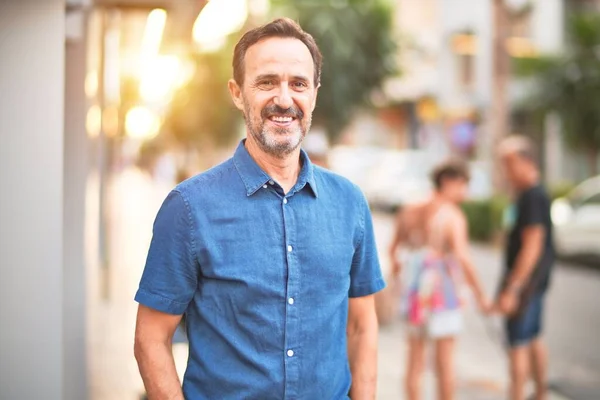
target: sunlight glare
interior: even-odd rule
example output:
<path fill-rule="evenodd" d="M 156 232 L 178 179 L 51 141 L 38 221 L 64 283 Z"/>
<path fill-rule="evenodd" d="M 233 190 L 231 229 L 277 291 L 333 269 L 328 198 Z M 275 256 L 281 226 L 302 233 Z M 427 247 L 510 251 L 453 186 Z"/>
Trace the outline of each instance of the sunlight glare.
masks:
<path fill-rule="evenodd" d="M 248 9 L 247 0 L 212 0 L 202 9 L 195 22 L 193 28 L 193 39 L 203 51 L 216 51 L 224 45 L 226 37 L 240 29 L 244 24 L 248 16 Z"/>

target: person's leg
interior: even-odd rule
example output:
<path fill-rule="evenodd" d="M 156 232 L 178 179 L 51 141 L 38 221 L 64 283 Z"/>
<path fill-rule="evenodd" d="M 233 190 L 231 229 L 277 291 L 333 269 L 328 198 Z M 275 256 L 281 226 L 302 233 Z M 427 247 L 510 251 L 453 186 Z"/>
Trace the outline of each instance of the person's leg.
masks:
<path fill-rule="evenodd" d="M 525 400 L 525 387 L 530 375 L 530 344 L 526 344 L 510 348 L 509 354 L 509 362 L 511 382 L 510 387 L 510 400 Z"/>
<path fill-rule="evenodd" d="M 532 373 L 536 388 L 536 400 L 545 400 L 547 397 L 547 371 L 548 357 L 546 347 L 541 337 L 542 329 L 542 323 L 544 299 L 543 295 L 537 295 L 532 301 L 532 328 L 531 333 L 532 337 L 531 346 L 531 351 L 530 355 L 531 359 Z"/>
<path fill-rule="evenodd" d="M 547 370 L 548 356 L 546 347 L 542 339 L 539 337 L 531 342 L 531 361 L 533 376 L 536 387 L 536 400 L 546 400 L 547 396 Z"/>
<path fill-rule="evenodd" d="M 408 354 L 406 378 L 406 391 L 408 400 L 417 400 L 421 399 L 421 382 L 425 364 L 425 357 L 426 343 L 423 335 L 415 334 L 409 334 L 408 341 Z"/>
<path fill-rule="evenodd" d="M 450 400 L 454 399 L 455 386 L 454 365 L 454 358 L 455 338 L 451 336 L 440 338 L 435 340 L 436 361 L 436 372 L 438 395 L 438 400 Z"/>
<path fill-rule="evenodd" d="M 524 393 L 526 385 L 531 376 L 532 362 L 532 356 L 538 350 L 543 350 L 543 348 L 535 349 L 533 343 L 538 337 L 541 330 L 542 298 L 538 295 L 532 296 L 521 315 L 517 317 L 509 318 L 507 322 L 507 327 L 508 339 L 510 347 L 509 353 L 510 365 L 511 387 L 510 392 L 512 400 L 520 400 L 524 399 Z M 539 370 L 539 374 L 545 375 L 545 365 L 544 368 Z M 540 361 L 545 362 L 541 358 Z M 534 368 L 538 365 L 534 364 Z"/>

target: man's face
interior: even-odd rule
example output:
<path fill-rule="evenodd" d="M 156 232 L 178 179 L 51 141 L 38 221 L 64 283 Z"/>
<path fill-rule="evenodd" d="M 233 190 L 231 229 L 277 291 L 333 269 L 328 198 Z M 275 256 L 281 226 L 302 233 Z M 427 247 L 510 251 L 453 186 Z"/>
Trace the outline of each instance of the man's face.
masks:
<path fill-rule="evenodd" d="M 522 185 L 523 178 L 525 174 L 530 166 L 527 160 L 520 156 L 516 153 L 510 153 L 502 155 L 502 163 L 505 175 L 508 181 L 513 187 L 518 188 Z"/>
<path fill-rule="evenodd" d="M 312 57 L 308 49 L 301 41 L 291 38 L 269 38 L 252 45 L 246 53 L 244 60 L 244 84 L 240 87 L 233 79 L 229 83 L 229 88 L 235 104 L 244 113 L 248 134 L 248 140 L 254 141 L 264 152 L 279 158 L 289 154 L 299 147 L 311 124 L 312 112 L 316 102 L 317 88 L 314 81 L 314 67 Z"/>

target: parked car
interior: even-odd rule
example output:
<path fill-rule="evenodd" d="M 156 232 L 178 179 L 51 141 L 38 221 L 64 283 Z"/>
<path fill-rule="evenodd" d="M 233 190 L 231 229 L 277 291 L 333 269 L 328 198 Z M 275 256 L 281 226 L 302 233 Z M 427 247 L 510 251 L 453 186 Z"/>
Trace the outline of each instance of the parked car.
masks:
<path fill-rule="evenodd" d="M 565 197 L 557 199 L 552 204 L 551 213 L 554 226 L 555 243 L 558 254 L 566 257 L 577 256 L 592 257 L 596 260 L 600 260 L 600 175 L 582 182 Z"/>

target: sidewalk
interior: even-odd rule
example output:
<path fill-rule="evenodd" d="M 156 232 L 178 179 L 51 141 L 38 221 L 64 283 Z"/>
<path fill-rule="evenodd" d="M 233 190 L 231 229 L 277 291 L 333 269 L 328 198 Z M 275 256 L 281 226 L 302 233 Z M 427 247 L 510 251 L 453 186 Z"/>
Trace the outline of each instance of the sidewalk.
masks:
<path fill-rule="evenodd" d="M 133 354 L 133 342 L 137 304 L 133 299 L 139 283 L 151 237 L 154 218 L 163 200 L 171 188 L 170 186 L 161 186 L 150 180 L 148 176 L 134 169 L 130 169 L 115 178 L 109 185 L 107 200 L 111 213 L 108 217 L 108 239 L 110 268 L 104 273 L 91 274 L 91 291 L 94 295 L 89 302 L 90 313 L 88 334 L 89 344 L 91 400 L 137 400 L 143 391 L 143 386 Z M 187 354 L 178 354 L 179 361 L 185 361 Z"/>

